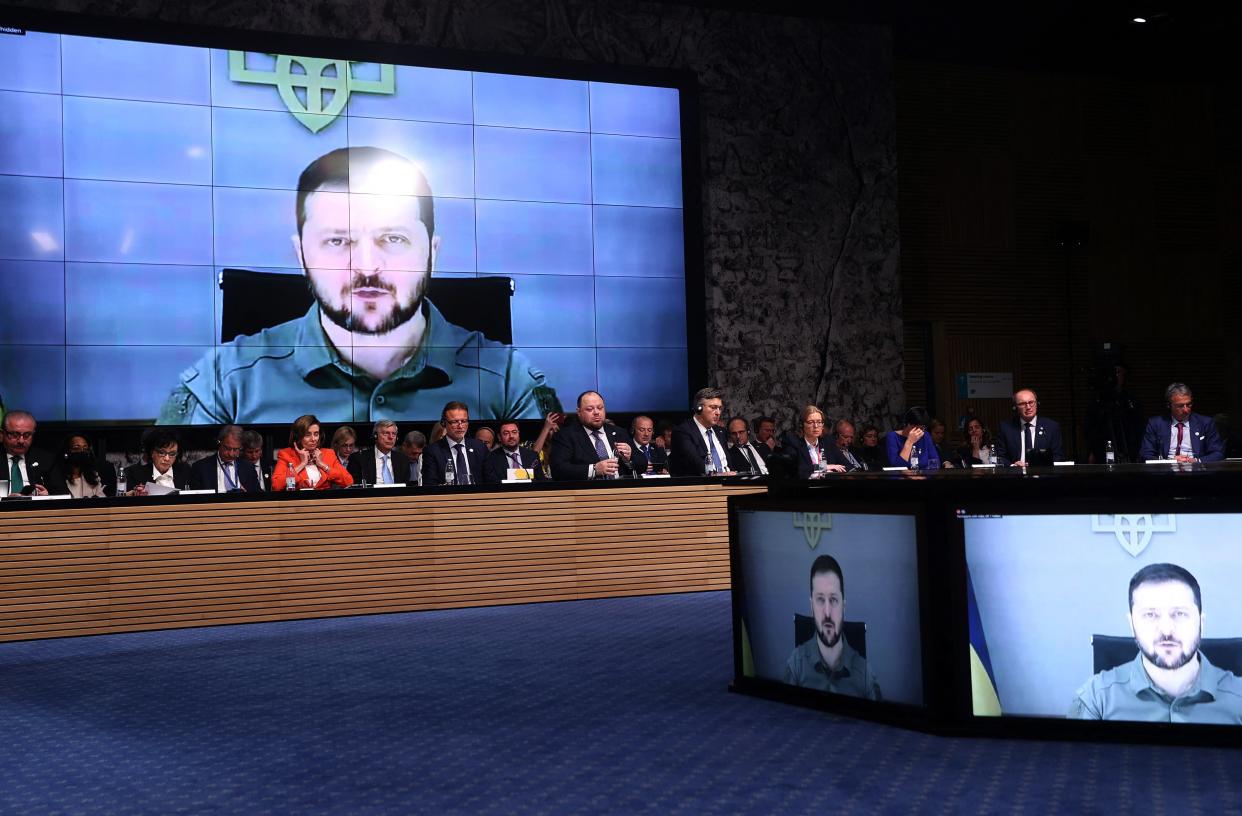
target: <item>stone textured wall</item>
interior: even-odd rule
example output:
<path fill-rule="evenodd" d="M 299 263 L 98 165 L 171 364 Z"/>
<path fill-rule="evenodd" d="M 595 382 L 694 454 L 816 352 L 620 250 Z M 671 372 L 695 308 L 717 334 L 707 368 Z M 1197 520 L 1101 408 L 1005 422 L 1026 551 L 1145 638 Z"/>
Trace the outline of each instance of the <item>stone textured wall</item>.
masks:
<path fill-rule="evenodd" d="M 623 0 L 264 0 L 8 0 L 13 5 L 106 16 L 634 66 L 686 69 L 696 72 L 700 82 L 703 238 L 708 330 L 708 381 L 727 390 L 727 410 L 744 414 L 773 413 L 784 426 L 798 406 L 813 400 L 831 415 L 878 420 L 901 411 L 903 372 L 892 47 L 889 33 L 881 28 Z"/>

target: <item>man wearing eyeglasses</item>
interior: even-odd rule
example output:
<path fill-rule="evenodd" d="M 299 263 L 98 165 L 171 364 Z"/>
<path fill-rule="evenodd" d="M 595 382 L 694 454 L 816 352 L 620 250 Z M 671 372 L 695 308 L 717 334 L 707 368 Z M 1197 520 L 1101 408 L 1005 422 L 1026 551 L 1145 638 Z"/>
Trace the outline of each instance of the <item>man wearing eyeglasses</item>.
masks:
<path fill-rule="evenodd" d="M 482 482 L 483 464 L 488 452 L 484 442 L 474 438 L 467 438 L 469 423 L 469 408 L 464 402 L 453 401 L 446 404 L 442 412 L 441 423 L 445 429 L 444 437 L 425 448 L 423 455 L 423 483 L 430 486 L 450 484 L 463 486 Z"/>
<path fill-rule="evenodd" d="M 1224 459 L 1224 447 L 1214 422 L 1210 418 L 1193 412 L 1193 397 L 1190 388 L 1182 383 L 1173 383 L 1166 389 L 1165 400 L 1169 413 L 1151 417 L 1147 423 L 1139 456 L 1141 461 L 1156 459 L 1168 459 L 1180 462 L 1205 462 L 1220 461 Z"/>
<path fill-rule="evenodd" d="M 148 432 L 143 443 L 147 462 L 133 465 L 125 468 L 126 482 L 133 487 L 125 495 L 147 496 L 146 484 L 151 483 L 170 489 L 181 489 L 189 486 L 191 482 L 191 475 L 189 466 L 179 461 L 179 441 L 175 434 L 162 428 L 157 428 Z"/>
<path fill-rule="evenodd" d="M 1014 417 L 1000 425 L 997 436 L 996 457 L 1000 465 L 1026 466 L 1038 462 L 1047 464 L 1064 459 L 1061 430 L 1058 423 L 1038 415 L 1038 396 L 1031 389 L 1021 389 L 1013 395 Z"/>
<path fill-rule="evenodd" d="M 262 492 L 259 477 L 254 467 L 239 460 L 243 450 L 243 439 L 244 429 L 236 425 L 224 425 L 217 435 L 217 455 L 201 459 L 190 466 L 192 488 L 198 490 L 215 490 L 221 493 L 244 492 Z"/>
<path fill-rule="evenodd" d="M 16 495 L 47 495 L 48 491 L 44 483 L 44 479 L 52 464 L 52 458 L 48 453 L 31 447 L 37 423 L 34 416 L 26 411 L 15 410 L 3 415 L 3 443 L 6 455 L 4 478 L 9 480 L 9 493 Z"/>

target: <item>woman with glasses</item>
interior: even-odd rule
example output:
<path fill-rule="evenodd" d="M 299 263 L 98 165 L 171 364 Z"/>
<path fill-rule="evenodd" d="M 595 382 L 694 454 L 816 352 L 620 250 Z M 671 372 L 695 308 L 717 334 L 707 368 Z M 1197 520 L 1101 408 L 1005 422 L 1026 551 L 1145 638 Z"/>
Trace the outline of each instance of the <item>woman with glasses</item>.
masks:
<path fill-rule="evenodd" d="M 314 415 L 303 415 L 294 422 L 291 428 L 288 447 L 278 452 L 276 465 L 272 477 L 272 490 L 277 491 L 288 490 L 291 479 L 296 489 L 322 489 L 347 487 L 353 484 L 353 479 L 331 449 L 320 448 L 320 423 Z"/>
<path fill-rule="evenodd" d="M 917 405 L 907 410 L 903 417 L 903 428 L 890 432 L 886 435 L 886 446 L 888 461 L 888 466 L 909 468 L 915 470 L 940 470 L 941 460 L 935 446 L 926 430 L 931 420 L 925 409 Z"/>
<path fill-rule="evenodd" d="M 799 432 L 786 435 L 784 447 L 791 452 L 797 464 L 797 476 L 802 479 L 818 479 L 830 472 L 845 472 L 845 467 L 831 463 L 823 437 L 825 426 L 825 418 L 823 412 L 815 405 L 806 405 L 799 414 Z"/>
<path fill-rule="evenodd" d="M 351 426 L 340 426 L 332 436 L 331 447 L 338 461 L 347 467 L 350 458 L 357 449 L 357 434 Z"/>
<path fill-rule="evenodd" d="M 143 445 L 146 462 L 125 467 L 126 483 L 131 487 L 124 495 L 148 496 L 146 485 L 152 483 L 164 488 L 181 490 L 188 488 L 191 481 L 190 467 L 179 460 L 179 440 L 174 433 L 164 428 L 158 427 L 152 429 L 144 436 Z"/>

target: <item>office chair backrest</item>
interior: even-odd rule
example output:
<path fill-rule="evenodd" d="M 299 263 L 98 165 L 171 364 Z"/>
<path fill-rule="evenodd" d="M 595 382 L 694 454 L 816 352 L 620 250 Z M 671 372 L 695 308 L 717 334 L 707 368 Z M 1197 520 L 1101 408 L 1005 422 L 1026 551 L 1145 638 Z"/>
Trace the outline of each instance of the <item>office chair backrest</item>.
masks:
<path fill-rule="evenodd" d="M 1095 634 L 1091 639 L 1093 655 L 1093 671 L 1097 673 L 1133 661 L 1139 652 L 1133 636 L 1111 636 Z M 1200 645 L 1201 651 L 1213 665 L 1242 676 L 1242 638 L 1204 638 Z"/>
<path fill-rule="evenodd" d="M 251 334 L 304 315 L 314 300 L 303 275 L 274 273 L 229 268 L 222 271 L 220 278 L 223 304 L 221 326 L 221 342 L 227 342 L 238 336 Z M 479 331 L 490 339 L 507 344 L 512 344 L 511 298 L 514 290 L 513 280 L 507 277 L 445 278 L 433 276 L 428 285 L 427 296 L 449 321 L 466 329 Z"/>
<path fill-rule="evenodd" d="M 843 633 L 848 644 L 862 657 L 866 658 L 866 623 L 857 621 L 843 621 Z M 802 614 L 794 613 L 794 645 L 798 646 L 815 636 L 815 627 L 813 618 Z"/>

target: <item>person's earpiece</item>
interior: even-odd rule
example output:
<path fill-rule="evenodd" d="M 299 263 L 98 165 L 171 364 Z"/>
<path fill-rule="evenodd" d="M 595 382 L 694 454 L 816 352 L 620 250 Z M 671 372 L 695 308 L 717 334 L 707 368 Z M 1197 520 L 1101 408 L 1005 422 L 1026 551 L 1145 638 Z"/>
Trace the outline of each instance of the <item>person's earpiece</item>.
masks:
<path fill-rule="evenodd" d="M 704 406 L 701 402 L 694 407 L 694 413 L 698 414 L 702 412 Z"/>

